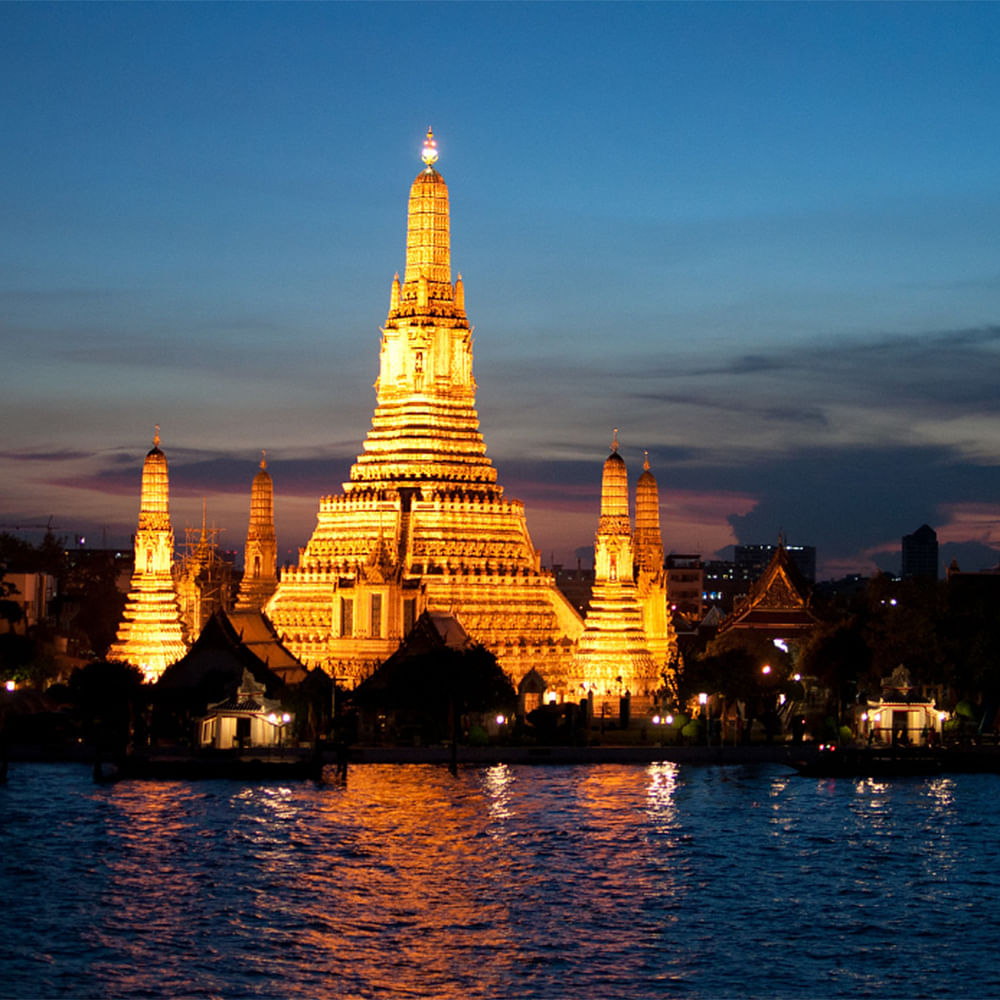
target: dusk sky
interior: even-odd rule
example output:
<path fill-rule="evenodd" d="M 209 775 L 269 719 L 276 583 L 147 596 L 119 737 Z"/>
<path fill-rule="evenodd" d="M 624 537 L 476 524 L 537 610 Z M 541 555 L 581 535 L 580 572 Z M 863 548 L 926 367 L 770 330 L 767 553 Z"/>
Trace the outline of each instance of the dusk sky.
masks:
<path fill-rule="evenodd" d="M 1000 547 L 1000 4 L 905 4 L 28 4 L 0 5 L 0 226 L 0 528 L 48 522 L 93 544 L 127 544 L 136 526 L 142 461 L 158 423 L 171 472 L 171 515 L 178 540 L 201 519 L 202 497 L 226 547 L 242 549 L 260 448 L 274 477 L 281 562 L 312 533 L 320 495 L 339 492 L 371 422 L 380 333 L 394 272 L 403 270 L 407 198 L 427 126 L 433 126 L 451 199 L 453 273 L 462 272 L 474 341 L 480 424 L 507 496 L 522 499 L 542 562 L 572 562 L 596 531 L 601 468 L 616 426 L 633 488 L 646 449 L 659 484 L 665 549 L 712 556 L 737 542 L 815 544 L 821 577 L 899 567 L 900 536 L 928 522 L 966 570 L 997 564 Z"/>

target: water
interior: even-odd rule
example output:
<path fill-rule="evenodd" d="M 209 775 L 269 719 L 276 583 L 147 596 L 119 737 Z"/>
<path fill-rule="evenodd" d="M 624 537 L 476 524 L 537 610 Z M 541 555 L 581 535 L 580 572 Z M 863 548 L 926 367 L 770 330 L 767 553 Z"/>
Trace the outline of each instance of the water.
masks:
<path fill-rule="evenodd" d="M 1000 997 L 1000 840 L 999 775 L 971 775 L 890 781 L 805 780 L 778 766 L 705 767 L 660 765 L 470 768 L 457 774 L 426 765 L 353 767 L 347 786 L 162 782 L 93 786 L 88 768 L 72 765 L 15 765 L 0 798 L 0 997 L 372 997 L 509 998 L 648 997 Z"/>

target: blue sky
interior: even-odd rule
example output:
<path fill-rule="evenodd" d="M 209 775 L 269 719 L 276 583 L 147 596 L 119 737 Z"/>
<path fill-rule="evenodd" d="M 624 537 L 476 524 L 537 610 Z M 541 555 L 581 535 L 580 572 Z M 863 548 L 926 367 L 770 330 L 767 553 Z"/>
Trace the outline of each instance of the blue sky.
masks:
<path fill-rule="evenodd" d="M 970 570 L 1000 559 L 1000 65 L 998 4 L 116 4 L 0 5 L 0 220 L 0 524 L 54 522 L 65 532 L 126 542 L 136 523 L 140 464 L 158 422 L 171 469 L 174 531 L 200 523 L 202 497 L 228 546 L 242 547 L 258 450 L 266 447 L 275 484 L 280 547 L 292 553 L 311 533 L 320 494 L 338 492 L 371 421 L 380 332 L 393 273 L 403 265 L 406 199 L 427 125 L 434 126 L 451 195 L 453 268 L 465 278 L 483 433 L 508 495 L 523 498 L 542 559 L 568 561 L 593 539 L 601 464 L 616 425 L 634 483 L 646 448 L 660 485 L 666 548 L 710 554 L 736 542 L 790 541 L 817 545 L 821 574 L 898 565 L 899 536 L 928 521 Z"/>

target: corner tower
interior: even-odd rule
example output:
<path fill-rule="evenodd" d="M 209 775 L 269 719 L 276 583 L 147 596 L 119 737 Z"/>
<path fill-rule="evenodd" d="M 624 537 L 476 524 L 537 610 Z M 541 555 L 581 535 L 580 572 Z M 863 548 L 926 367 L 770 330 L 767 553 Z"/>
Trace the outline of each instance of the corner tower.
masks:
<path fill-rule="evenodd" d="M 651 470 L 647 452 L 644 456 L 643 470 L 637 482 L 635 527 L 633 542 L 636 590 L 641 609 L 648 646 L 660 674 L 665 677 L 668 688 L 672 693 L 675 686 L 679 654 L 673 620 L 668 604 L 667 582 L 660 522 L 658 484 Z"/>
<path fill-rule="evenodd" d="M 129 663 L 141 669 L 147 682 L 155 682 L 169 665 L 182 657 L 187 649 L 183 639 L 179 608 L 172 575 L 174 538 L 169 516 L 169 487 L 167 461 L 160 447 L 159 427 L 157 425 L 153 447 L 147 454 L 143 465 L 139 519 L 134 545 L 134 567 L 130 590 L 115 641 L 108 652 L 109 660 Z"/>
<path fill-rule="evenodd" d="M 640 698 L 651 696 L 662 686 L 660 672 L 650 650 L 634 576 L 632 534 L 628 495 L 627 469 L 619 452 L 616 428 L 611 451 L 603 466 L 600 518 L 595 538 L 594 584 L 583 631 L 571 669 L 569 686 L 579 693 L 593 694 L 595 699 L 616 699 L 627 692 Z"/>
<path fill-rule="evenodd" d="M 235 606 L 237 610 L 261 610 L 277 587 L 276 565 L 277 561 L 277 550 L 274 519 L 273 481 L 267 470 L 266 453 L 262 452 L 259 470 L 252 483 L 249 522 L 245 548 L 244 571 Z"/>
<path fill-rule="evenodd" d="M 341 494 L 321 499 L 316 529 L 295 567 L 286 568 L 265 611 L 291 652 L 309 667 L 320 666 L 349 685 L 358 683 L 391 654 L 425 608 L 457 617 L 470 636 L 490 649 L 516 682 L 534 667 L 555 687 L 564 675 L 582 622 L 541 564 L 529 538 L 522 503 L 505 499 L 479 429 L 473 372 L 473 344 L 461 275 L 452 282 L 448 188 L 436 167 L 438 148 L 429 130 L 422 151 L 423 166 L 410 187 L 404 277 L 392 279 L 388 314 L 381 335 L 375 407 L 371 428 Z"/>

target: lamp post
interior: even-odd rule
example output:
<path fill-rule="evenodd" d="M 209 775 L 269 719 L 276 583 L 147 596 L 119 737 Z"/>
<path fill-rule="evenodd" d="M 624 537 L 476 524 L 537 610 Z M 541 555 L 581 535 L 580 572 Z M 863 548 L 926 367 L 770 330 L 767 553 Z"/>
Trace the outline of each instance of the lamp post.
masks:
<path fill-rule="evenodd" d="M 698 696 L 698 702 L 702 709 L 703 717 L 705 721 L 706 735 L 706 747 L 710 747 L 710 721 L 708 711 L 708 694 L 702 691 Z"/>

